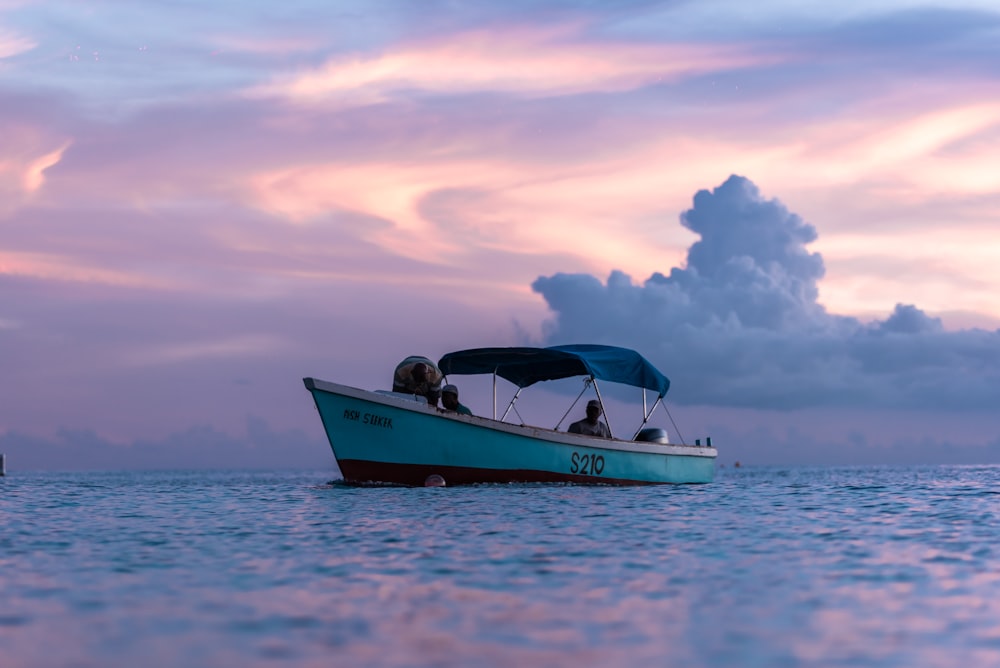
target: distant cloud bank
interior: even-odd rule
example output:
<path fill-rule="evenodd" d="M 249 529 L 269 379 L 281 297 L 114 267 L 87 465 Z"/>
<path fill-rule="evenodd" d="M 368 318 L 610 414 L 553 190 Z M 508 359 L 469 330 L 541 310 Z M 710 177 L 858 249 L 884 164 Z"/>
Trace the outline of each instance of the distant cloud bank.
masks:
<path fill-rule="evenodd" d="M 42 437 L 11 431 L 0 433 L 0 453 L 6 453 L 8 470 L 61 470 L 65 471 L 229 468 L 234 469 L 328 469 L 335 463 L 328 445 L 311 437 L 301 430 L 276 431 L 262 418 L 247 417 L 245 434 L 236 437 L 208 425 L 194 426 L 159 439 L 140 439 L 130 443 L 115 443 L 90 430 L 59 429 L 53 437 Z"/>
<path fill-rule="evenodd" d="M 887 318 L 868 323 L 827 312 L 818 299 L 817 281 L 824 275 L 823 258 L 805 247 L 817 238 L 816 230 L 775 199 L 765 199 L 751 180 L 734 175 L 712 191 L 702 190 L 694 196 L 694 206 L 680 215 L 681 224 L 702 237 L 689 248 L 685 268 L 674 268 L 666 275 L 656 272 L 639 286 L 623 272 L 613 271 L 605 283 L 589 274 L 557 274 L 538 278 L 531 287 L 542 295 L 555 315 L 544 333 L 545 343 L 590 342 L 622 345 L 638 349 L 664 370 L 673 382 L 671 400 L 681 403 L 772 409 L 792 409 L 821 406 L 992 411 L 1000 401 L 1000 331 L 973 329 L 951 332 L 915 305 L 898 304 Z"/>

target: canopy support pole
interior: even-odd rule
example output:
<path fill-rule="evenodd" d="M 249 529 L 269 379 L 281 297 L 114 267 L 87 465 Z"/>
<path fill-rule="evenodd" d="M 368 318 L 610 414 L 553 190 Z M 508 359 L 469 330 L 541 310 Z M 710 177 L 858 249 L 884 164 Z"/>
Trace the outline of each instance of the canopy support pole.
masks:
<path fill-rule="evenodd" d="M 652 406 L 646 411 L 645 389 L 643 389 L 643 420 L 633 436 L 633 441 L 637 437 L 640 431 L 645 427 L 658 404 L 662 403 L 662 396 L 659 396 Z"/>
<path fill-rule="evenodd" d="M 663 409 L 667 414 L 682 445 L 686 443 L 677 426 L 672 416 L 667 408 L 665 403 L 663 403 Z"/>
<path fill-rule="evenodd" d="M 605 421 L 612 439 L 614 438 L 613 432 L 604 407 L 603 400 L 596 381 L 597 380 L 591 377 L 594 387 L 594 389 L 601 407 L 602 414 L 604 415 Z"/>
<path fill-rule="evenodd" d="M 591 377 L 584 380 L 584 386 L 583 388 L 569 408 L 564 414 L 554 428 L 555 430 L 559 429 L 562 423 L 569 414 L 581 397 L 586 390 L 593 381 Z"/>
<path fill-rule="evenodd" d="M 517 412 L 516 408 L 513 407 L 520 393 L 523 388 L 519 387 L 512 398 L 507 408 L 502 416 L 501 415 L 500 421 L 503 421 L 509 413 L 512 408 L 514 408 L 516 414 Z M 520 419 L 523 425 L 523 418 Z M 521 417 L 518 412 L 518 417 Z"/>
<path fill-rule="evenodd" d="M 657 405 L 662 402 L 662 397 L 658 397 L 651 408 L 647 411 L 645 411 L 645 403 L 644 406 L 644 417 L 643 424 L 645 424 L 650 418 Z"/>

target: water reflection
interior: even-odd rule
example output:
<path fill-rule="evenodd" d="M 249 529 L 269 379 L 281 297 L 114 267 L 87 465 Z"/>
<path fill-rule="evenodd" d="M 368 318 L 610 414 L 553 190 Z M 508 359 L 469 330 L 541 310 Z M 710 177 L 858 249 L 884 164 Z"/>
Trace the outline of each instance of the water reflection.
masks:
<path fill-rule="evenodd" d="M 359 665 L 607 665 L 612 664 L 893 666 L 1000 665 L 1000 573 L 994 557 L 996 468 L 971 469 L 774 471 L 743 469 L 707 486 L 621 489 L 565 486 L 488 486 L 468 488 L 359 489 L 317 484 L 315 474 L 181 474 L 14 479 L 18 492 L 0 499 L 6 531 L 0 554 L 0 650 L 6 666 L 138 665 L 155 655 L 158 665 L 329 665 L 332 656 Z M 65 491 L 73 502 L 53 500 Z"/>

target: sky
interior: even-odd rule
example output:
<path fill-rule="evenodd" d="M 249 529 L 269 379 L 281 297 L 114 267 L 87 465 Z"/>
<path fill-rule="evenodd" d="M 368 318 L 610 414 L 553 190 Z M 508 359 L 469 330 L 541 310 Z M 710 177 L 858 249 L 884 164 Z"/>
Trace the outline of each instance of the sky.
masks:
<path fill-rule="evenodd" d="M 341 2 L 0 0 L 0 448 L 13 469 L 335 466 L 302 378 L 310 376 L 367 389 L 387 388 L 398 360 L 481 346 L 605 343 L 637 349 L 672 379 L 667 405 L 684 440 L 711 434 L 722 465 L 1000 463 L 1000 172 L 1000 5 L 992 1 L 685 1 Z M 490 400 L 475 379 L 460 379 L 463 403 L 484 415 Z M 541 391 L 537 406 L 561 414 L 567 394 Z"/>

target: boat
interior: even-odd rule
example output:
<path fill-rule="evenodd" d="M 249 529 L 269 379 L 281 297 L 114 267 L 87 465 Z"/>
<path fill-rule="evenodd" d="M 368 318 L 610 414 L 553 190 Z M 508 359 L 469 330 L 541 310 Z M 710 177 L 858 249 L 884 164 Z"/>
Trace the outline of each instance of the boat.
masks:
<path fill-rule="evenodd" d="M 613 346 L 578 344 L 541 348 L 519 347 L 469 349 L 445 354 L 437 364 L 444 375 L 493 374 L 493 415 L 489 417 L 460 414 L 429 405 L 424 397 L 383 390 L 370 391 L 312 378 L 302 379 L 313 398 L 335 457 L 346 484 L 383 484 L 413 486 L 431 486 L 488 483 L 570 483 L 624 485 L 712 482 L 717 452 L 708 438 L 704 444 L 669 443 L 665 429 L 648 426 L 655 409 L 661 405 L 671 382 L 636 351 Z M 584 387 L 574 404 L 591 388 L 604 409 L 599 380 L 642 389 L 641 422 L 635 432 L 603 438 L 570 433 L 559 429 L 572 407 L 553 428 L 507 421 L 522 391 L 540 382 L 582 376 Z M 497 418 L 497 378 L 510 382 L 517 388 L 505 411 Z M 647 396 L 656 398 L 647 409 Z"/>

